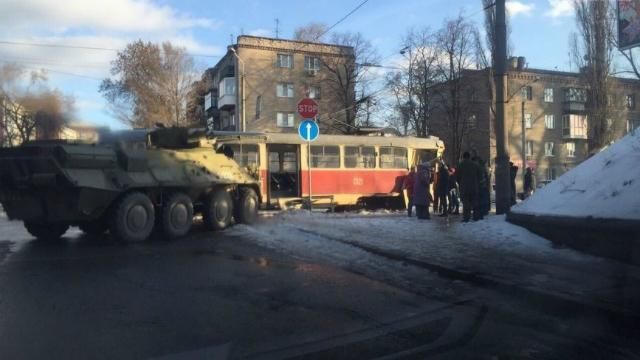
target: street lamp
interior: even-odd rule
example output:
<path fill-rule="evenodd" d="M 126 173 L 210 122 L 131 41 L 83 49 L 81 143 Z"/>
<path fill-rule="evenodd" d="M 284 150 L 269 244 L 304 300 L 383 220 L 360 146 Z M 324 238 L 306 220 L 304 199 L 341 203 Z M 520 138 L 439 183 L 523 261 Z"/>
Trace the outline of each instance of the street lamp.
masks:
<path fill-rule="evenodd" d="M 242 110 L 241 114 L 242 120 L 241 118 L 242 130 L 244 132 L 246 132 L 245 101 L 246 100 L 245 93 L 245 64 L 243 60 L 239 56 L 234 48 L 230 46 L 230 50 L 234 55 L 238 61 L 241 65 L 241 95 L 242 93 L 241 104 Z"/>

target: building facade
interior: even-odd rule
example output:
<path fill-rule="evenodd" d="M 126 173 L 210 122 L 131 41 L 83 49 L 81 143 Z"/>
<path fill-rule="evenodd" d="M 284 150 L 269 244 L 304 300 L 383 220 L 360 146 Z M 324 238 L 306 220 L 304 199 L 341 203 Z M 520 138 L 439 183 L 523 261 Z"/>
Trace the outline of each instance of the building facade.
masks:
<path fill-rule="evenodd" d="M 202 121 L 211 129 L 237 131 L 294 132 L 301 119 L 296 110 L 298 101 L 306 97 L 314 98 L 319 105 L 319 124 L 324 132 L 332 133 L 332 122 L 346 122 L 344 99 L 335 89 L 339 75 L 327 68 L 326 64 L 338 64 L 337 69 L 344 71 L 353 67 L 355 59 L 352 47 L 249 36 L 237 37 L 237 43 L 229 47 L 225 56 L 213 67 L 206 70 L 201 80 L 204 84 Z M 346 89 L 348 97 L 355 101 L 355 91 L 353 83 Z"/>
<path fill-rule="evenodd" d="M 516 181 L 517 192 L 522 192 L 523 172 L 526 167 L 533 168 L 538 184 L 553 180 L 589 157 L 588 138 L 588 90 L 579 73 L 525 68 L 522 61 L 512 60 L 507 73 L 506 108 L 505 118 L 508 135 L 508 150 L 511 160 L 519 169 Z M 491 69 L 480 70 L 469 70 L 465 72 L 464 81 L 473 91 L 466 95 L 464 100 L 469 110 L 469 129 L 464 138 L 463 151 L 469 151 L 488 161 L 493 170 L 496 153 L 493 127 L 495 118 L 489 81 Z M 640 80 L 613 77 L 609 99 L 610 111 L 607 121 L 608 141 L 614 141 L 640 125 L 640 105 L 636 104 L 640 96 Z M 447 120 L 441 117 L 433 121 L 432 133 L 443 138 L 447 145 L 447 134 L 439 123 Z"/>

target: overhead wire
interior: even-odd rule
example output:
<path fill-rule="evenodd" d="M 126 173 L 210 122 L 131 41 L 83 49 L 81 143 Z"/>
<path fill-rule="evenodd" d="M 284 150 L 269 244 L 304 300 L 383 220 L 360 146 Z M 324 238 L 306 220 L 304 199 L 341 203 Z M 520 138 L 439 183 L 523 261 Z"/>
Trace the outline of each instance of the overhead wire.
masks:
<path fill-rule="evenodd" d="M 0 45 L 23 46 L 41 47 L 56 48 L 73 49 L 84 50 L 101 51 L 118 52 L 122 50 L 122 49 L 111 48 L 92 46 L 71 45 L 63 44 L 41 43 L 0 40 Z M 220 58 L 225 55 L 213 55 L 193 53 L 187 52 L 188 55 L 195 57 Z"/>
<path fill-rule="evenodd" d="M 71 72 L 62 71 L 54 69 L 44 67 L 24 66 L 25 69 L 32 70 L 44 70 L 52 73 L 70 76 L 89 79 L 98 81 L 102 81 L 104 79 L 85 75 L 79 74 Z M 15 62 L 11 61 L 0 59 L 0 62 L 9 63 L 13 63 Z"/>

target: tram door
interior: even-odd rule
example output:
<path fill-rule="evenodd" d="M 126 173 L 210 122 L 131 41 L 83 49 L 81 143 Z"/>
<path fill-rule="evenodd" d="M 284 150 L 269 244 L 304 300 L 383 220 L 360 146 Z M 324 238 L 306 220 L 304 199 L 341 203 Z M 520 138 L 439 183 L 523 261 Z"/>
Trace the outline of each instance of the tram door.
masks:
<path fill-rule="evenodd" d="M 292 144 L 270 144 L 268 147 L 268 161 L 269 191 L 269 196 L 270 200 L 276 200 L 282 197 L 299 197 L 299 175 L 300 171 L 299 162 L 299 146 Z"/>

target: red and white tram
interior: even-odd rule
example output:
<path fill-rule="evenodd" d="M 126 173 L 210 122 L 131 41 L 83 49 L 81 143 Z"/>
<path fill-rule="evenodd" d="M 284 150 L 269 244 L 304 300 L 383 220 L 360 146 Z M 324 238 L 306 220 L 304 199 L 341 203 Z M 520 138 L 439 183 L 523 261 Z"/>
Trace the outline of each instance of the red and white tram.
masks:
<path fill-rule="evenodd" d="M 323 135 L 311 143 L 309 155 L 306 142 L 296 134 L 268 133 L 215 133 L 216 141 L 232 149 L 236 161 L 247 168 L 260 179 L 262 198 L 267 205 L 278 207 L 286 207 L 308 196 L 308 172 L 311 171 L 311 192 L 314 199 L 329 198 L 334 205 L 341 206 L 355 205 L 386 198 L 396 198 L 401 195 L 401 183 L 409 167 L 425 161 L 430 161 L 440 156 L 444 150 L 444 143 L 436 137 L 422 138 L 394 136 L 369 136 Z M 309 157 L 311 166 L 309 170 Z"/>

